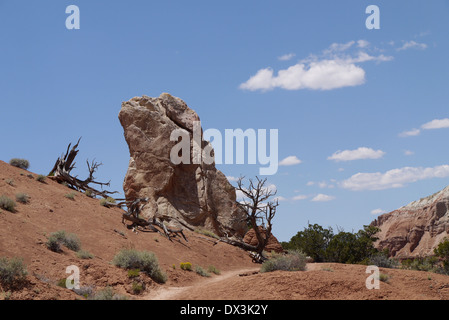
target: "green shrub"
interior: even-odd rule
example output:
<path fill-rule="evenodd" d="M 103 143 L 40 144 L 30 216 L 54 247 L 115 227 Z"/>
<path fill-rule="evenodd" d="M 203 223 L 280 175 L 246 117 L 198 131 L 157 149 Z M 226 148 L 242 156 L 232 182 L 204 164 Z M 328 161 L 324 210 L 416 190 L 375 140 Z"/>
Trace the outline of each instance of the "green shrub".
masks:
<path fill-rule="evenodd" d="M 277 270 L 290 271 L 304 271 L 306 268 L 306 255 L 299 251 L 289 251 L 288 254 L 273 254 L 271 258 L 263 263 L 260 272 L 269 272 Z"/>
<path fill-rule="evenodd" d="M 72 200 L 76 199 L 75 198 L 76 193 L 75 192 L 71 192 L 71 193 L 65 195 L 66 198 Z"/>
<path fill-rule="evenodd" d="M 139 269 L 143 272 L 147 273 L 151 278 L 157 282 L 161 283 L 165 283 L 167 281 L 167 277 L 165 273 L 160 269 L 159 264 L 157 258 L 154 253 L 146 251 L 138 251 L 134 249 L 124 249 L 114 256 L 112 263 L 116 266 L 125 269 Z"/>
<path fill-rule="evenodd" d="M 378 267 L 387 268 L 397 268 L 399 264 L 399 262 L 398 261 L 388 257 L 386 254 L 381 253 L 377 254 L 376 254 L 369 258 L 369 260 L 368 264 L 370 265 L 374 265 Z"/>
<path fill-rule="evenodd" d="M 22 259 L 16 258 L 9 259 L 7 258 L 0 258 L 0 282 L 4 287 L 11 288 L 18 287 L 22 285 L 26 281 L 27 271 Z"/>
<path fill-rule="evenodd" d="M 37 176 L 36 179 L 38 182 L 44 183 L 46 179 L 46 176 L 45 175 L 41 175 L 41 174 Z"/>
<path fill-rule="evenodd" d="M 215 267 L 216 266 L 210 265 L 208 268 L 208 272 L 213 273 L 217 275 L 220 275 L 221 271 L 220 273 L 220 270 Z"/>
<path fill-rule="evenodd" d="M 89 189 L 88 188 L 85 192 L 85 195 L 92 198 L 93 196 L 93 192 Z"/>
<path fill-rule="evenodd" d="M 180 263 L 180 267 L 182 270 L 191 271 L 192 271 L 192 264 L 190 262 L 186 262 L 184 263 Z"/>
<path fill-rule="evenodd" d="M 66 283 L 67 279 L 65 278 L 63 278 L 59 280 L 58 281 L 56 285 L 62 288 L 66 288 L 65 289 L 67 288 Z"/>
<path fill-rule="evenodd" d="M 10 166 L 11 165 L 22 169 L 26 169 L 25 170 L 29 168 L 29 164 L 30 165 L 28 160 L 16 158 L 14 158 L 9 161 Z"/>
<path fill-rule="evenodd" d="M 79 251 L 81 248 L 81 244 L 80 240 L 77 235 L 73 234 L 66 234 L 65 231 L 58 231 L 56 232 L 51 234 L 47 242 L 47 247 L 52 251 L 56 252 L 60 252 L 61 250 L 61 245 L 63 245 L 69 249 L 73 251 Z"/>
<path fill-rule="evenodd" d="M 198 266 L 195 267 L 195 272 L 201 276 L 204 277 L 210 277 L 210 274 L 205 271 L 202 267 Z"/>
<path fill-rule="evenodd" d="M 24 193 L 20 193 L 16 194 L 16 201 L 21 203 L 23 204 L 25 204 L 29 203 L 29 199 L 30 199 L 29 195 L 28 195 Z"/>
<path fill-rule="evenodd" d="M 140 269 L 131 269 L 129 270 L 128 271 L 128 278 L 134 278 L 139 277 L 140 273 Z"/>
<path fill-rule="evenodd" d="M 444 271 L 447 273 L 449 273 L 449 239 L 445 238 L 434 250 L 434 252 L 436 256 L 442 259 L 443 267 Z"/>
<path fill-rule="evenodd" d="M 379 275 L 379 279 L 380 281 L 388 283 L 388 282 L 390 278 L 390 276 L 386 274 L 380 273 Z"/>
<path fill-rule="evenodd" d="M 15 201 L 4 195 L 0 196 L 0 208 L 6 210 L 10 212 L 15 212 L 15 209 L 16 205 Z"/>
<path fill-rule="evenodd" d="M 142 284 L 138 282 L 133 282 L 132 285 L 132 290 L 134 294 L 140 294 L 144 289 Z"/>
<path fill-rule="evenodd" d="M 85 250 L 79 250 L 76 254 L 77 257 L 81 259 L 93 259 L 94 257 L 94 255 Z"/>
<path fill-rule="evenodd" d="M 104 198 L 100 200 L 100 205 L 104 206 L 105 207 L 110 207 L 110 204 L 115 204 L 116 202 L 114 198 L 108 197 L 106 199 Z"/>
<path fill-rule="evenodd" d="M 97 292 L 91 296 L 90 295 L 89 300 L 128 300 L 128 297 L 125 296 L 120 294 L 115 293 L 115 292 L 112 288 L 108 287 L 104 289 Z"/>
<path fill-rule="evenodd" d="M 205 229 L 199 228 L 198 228 L 194 230 L 194 232 L 204 235 L 208 236 L 209 237 L 217 239 L 217 240 L 221 238 L 220 237 L 211 231 Z"/>

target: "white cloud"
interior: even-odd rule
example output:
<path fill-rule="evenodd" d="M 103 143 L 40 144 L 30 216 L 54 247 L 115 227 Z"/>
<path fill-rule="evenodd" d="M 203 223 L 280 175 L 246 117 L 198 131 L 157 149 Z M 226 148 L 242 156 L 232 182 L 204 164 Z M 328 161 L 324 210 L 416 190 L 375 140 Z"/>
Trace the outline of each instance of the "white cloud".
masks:
<path fill-rule="evenodd" d="M 278 56 L 278 60 L 282 61 L 286 61 L 290 60 L 296 56 L 294 53 L 291 53 L 283 55 L 279 57 Z"/>
<path fill-rule="evenodd" d="M 295 156 L 289 156 L 279 162 L 279 166 L 287 166 L 296 165 L 302 163 L 302 161 Z"/>
<path fill-rule="evenodd" d="M 284 197 L 280 196 L 275 197 L 273 200 L 275 201 L 279 201 L 279 202 L 283 201 L 287 201 L 288 199 Z"/>
<path fill-rule="evenodd" d="M 336 197 L 324 194 L 319 194 L 315 196 L 311 201 L 316 202 L 326 202 L 334 200 L 335 198 Z"/>
<path fill-rule="evenodd" d="M 286 69 L 279 70 L 277 73 L 270 67 L 259 70 L 245 82 L 240 85 L 240 89 L 253 91 L 260 90 L 265 91 L 280 88 L 287 90 L 299 90 L 303 89 L 320 90 L 330 90 L 339 88 L 357 86 L 365 83 L 365 70 L 356 64 L 369 61 L 375 61 L 380 62 L 392 60 L 394 58 L 382 55 L 378 56 L 372 56 L 363 51 L 359 51 L 355 54 L 351 55 L 346 53 L 357 42 L 351 41 L 344 44 L 334 43 L 319 56 L 311 55 L 309 57 Z M 368 46 L 368 42 L 364 40 L 358 40 L 357 47 L 361 50 Z M 278 58 L 288 58 L 291 56 L 287 55 Z"/>
<path fill-rule="evenodd" d="M 291 199 L 294 201 L 304 200 L 308 198 L 308 196 L 306 195 L 298 195 L 296 196 L 295 196 Z"/>
<path fill-rule="evenodd" d="M 384 151 L 380 150 L 374 150 L 370 148 L 362 147 L 359 148 L 355 150 L 350 150 L 338 151 L 333 154 L 333 155 L 327 158 L 329 160 L 333 160 L 338 162 L 343 161 L 349 161 L 365 159 L 377 159 L 381 158 L 386 154 Z"/>
<path fill-rule="evenodd" d="M 240 85 L 241 89 L 253 91 L 260 90 L 271 90 L 275 88 L 281 88 L 287 90 L 298 90 L 302 89 L 323 90 L 330 90 L 344 87 L 362 85 L 365 81 L 365 71 L 361 68 L 351 63 L 340 60 L 322 60 L 317 62 L 312 62 L 308 64 L 299 63 L 284 70 L 280 70 L 277 75 L 274 75 L 274 71 L 270 68 L 260 70 L 246 82 Z"/>
<path fill-rule="evenodd" d="M 306 185 L 308 186 L 312 186 L 316 183 L 313 181 L 309 181 L 309 183 L 308 181 Z"/>
<path fill-rule="evenodd" d="M 429 168 L 415 167 L 407 167 L 390 170 L 384 173 L 379 172 L 373 173 L 358 173 L 343 181 L 339 185 L 343 188 L 357 191 L 364 190 L 381 190 L 393 188 L 400 188 L 406 185 L 417 181 L 435 178 L 442 178 L 449 177 L 449 165 L 443 165 Z"/>
<path fill-rule="evenodd" d="M 404 155 L 409 156 L 415 155 L 414 154 L 414 152 L 409 150 L 404 150 Z"/>
<path fill-rule="evenodd" d="M 357 47 L 361 48 L 365 48 L 369 46 L 371 44 L 368 41 L 364 40 L 358 40 L 357 43 Z"/>
<path fill-rule="evenodd" d="M 400 137 L 404 137 L 415 136 L 419 135 L 421 133 L 421 129 L 423 130 L 431 130 L 438 129 L 449 128 L 449 118 L 446 118 L 442 119 L 435 119 L 422 125 L 421 125 L 420 129 L 415 129 L 408 131 L 403 132 L 399 134 Z"/>
<path fill-rule="evenodd" d="M 235 182 L 239 180 L 239 178 L 231 176 L 229 176 L 225 177 L 229 180 L 227 181 L 234 182 Z"/>
<path fill-rule="evenodd" d="M 378 215 L 383 214 L 388 212 L 384 210 L 379 208 L 379 209 L 372 210 L 371 213 L 371 214 L 376 215 Z"/>
<path fill-rule="evenodd" d="M 405 131 L 399 134 L 400 137 L 404 137 L 415 136 L 419 135 L 421 132 L 421 130 L 419 129 L 413 129 L 409 131 Z"/>
<path fill-rule="evenodd" d="M 444 118 L 446 119 L 436 119 L 422 125 L 422 129 L 429 130 L 434 129 L 449 128 L 449 118 Z"/>
<path fill-rule="evenodd" d="M 427 44 L 421 43 L 416 42 L 412 40 L 413 41 L 408 41 L 404 42 L 404 43 L 402 47 L 395 49 L 398 51 L 400 51 L 410 49 L 412 48 L 421 49 L 423 50 L 427 48 Z"/>

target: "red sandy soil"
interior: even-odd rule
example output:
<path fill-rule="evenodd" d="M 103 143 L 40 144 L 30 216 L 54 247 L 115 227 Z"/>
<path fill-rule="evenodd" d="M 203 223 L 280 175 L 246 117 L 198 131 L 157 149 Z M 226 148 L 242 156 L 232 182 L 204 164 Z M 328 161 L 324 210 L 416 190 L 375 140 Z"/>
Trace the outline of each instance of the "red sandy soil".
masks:
<path fill-rule="evenodd" d="M 72 190 L 47 178 L 44 183 L 38 182 L 35 174 L 0 161 L 0 194 L 15 199 L 16 193 L 27 193 L 31 201 L 27 204 L 17 203 L 16 213 L 0 210 L 0 257 L 22 257 L 28 272 L 27 283 L 22 289 L 14 290 L 0 287 L 0 299 L 62 300 L 85 299 L 70 290 L 57 286 L 58 281 L 67 277 L 66 268 L 71 265 L 79 266 L 81 286 L 98 290 L 110 286 L 117 292 L 128 296 L 132 299 L 208 299 L 255 300 L 278 299 L 449 299 L 449 277 L 425 272 L 381 268 L 381 273 L 389 275 L 389 281 L 380 283 L 380 290 L 368 290 L 365 285 L 367 276 L 365 265 L 309 264 L 306 272 L 289 272 L 255 273 L 261 266 L 253 263 L 246 252 L 236 247 L 223 243 L 216 244 L 208 237 L 192 232 L 186 231 L 189 243 L 178 237 L 172 241 L 157 233 L 143 232 L 135 233 L 121 223 L 121 209 L 101 207 L 98 200 L 77 192 L 74 201 L 64 197 Z M 132 248 L 154 252 L 158 258 L 161 268 L 168 274 L 168 281 L 164 284 L 156 283 L 142 273 L 138 279 L 129 279 L 126 271 L 112 265 L 111 260 L 122 248 Z M 94 255 L 94 259 L 79 259 L 74 252 L 64 248 L 62 253 L 51 252 L 46 246 L 49 234 L 60 230 L 76 234 L 81 240 L 82 249 Z M 205 278 L 191 271 L 180 270 L 180 262 L 191 262 L 194 268 L 198 265 L 206 269 L 210 264 L 221 270 L 221 274 Z M 144 285 L 144 291 L 139 294 L 133 294 L 132 285 L 136 280 Z M 8 184 L 7 180 L 13 180 L 13 185 Z"/>

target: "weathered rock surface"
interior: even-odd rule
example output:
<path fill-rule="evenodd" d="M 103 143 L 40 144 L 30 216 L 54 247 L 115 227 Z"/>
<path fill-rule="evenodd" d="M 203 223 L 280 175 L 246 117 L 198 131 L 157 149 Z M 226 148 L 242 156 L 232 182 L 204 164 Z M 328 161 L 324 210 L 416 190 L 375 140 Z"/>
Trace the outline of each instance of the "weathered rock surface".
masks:
<path fill-rule="evenodd" d="M 268 242 L 264 250 L 271 253 L 273 251 L 277 253 L 281 253 L 285 251 L 284 250 L 279 242 L 276 237 L 272 234 L 268 240 Z M 256 234 L 253 228 L 251 228 L 245 235 L 243 239 L 244 242 L 253 246 L 257 246 L 259 242 L 256 236 Z M 262 237 L 266 238 L 265 237 L 265 230 L 264 228 L 259 226 L 259 229 L 261 233 Z"/>
<path fill-rule="evenodd" d="M 392 212 L 380 216 L 371 224 L 380 228 L 381 232 L 377 236 L 380 238 L 376 244 L 380 249 L 388 248 L 391 255 L 400 258 L 429 256 L 433 254 L 433 250 L 444 238 L 448 236 L 449 228 L 449 186 L 441 191 L 433 195 L 411 203 Z"/>
<path fill-rule="evenodd" d="M 144 218 L 158 217 L 178 226 L 182 225 L 193 228 L 200 227 L 210 230 L 221 236 L 225 234 L 242 238 L 246 231 L 246 224 L 243 220 L 245 216 L 242 210 L 236 206 L 236 196 L 235 189 L 228 181 L 224 174 L 215 168 L 214 164 L 207 164 L 202 161 L 198 164 L 193 164 L 194 150 L 191 143 L 190 164 L 183 163 L 176 165 L 170 159 L 171 150 L 179 142 L 170 140 L 171 133 L 175 130 L 183 130 L 188 133 L 192 142 L 194 121 L 199 121 L 198 115 L 187 106 L 185 102 L 164 92 L 160 97 L 154 98 L 146 96 L 136 97 L 123 103 L 119 115 L 119 119 L 124 130 L 124 135 L 129 147 L 130 159 L 128 170 L 124 180 L 123 186 L 127 200 L 147 197 L 149 202 L 144 209 L 143 214 Z M 208 146 L 208 142 L 202 141 L 202 147 Z"/>

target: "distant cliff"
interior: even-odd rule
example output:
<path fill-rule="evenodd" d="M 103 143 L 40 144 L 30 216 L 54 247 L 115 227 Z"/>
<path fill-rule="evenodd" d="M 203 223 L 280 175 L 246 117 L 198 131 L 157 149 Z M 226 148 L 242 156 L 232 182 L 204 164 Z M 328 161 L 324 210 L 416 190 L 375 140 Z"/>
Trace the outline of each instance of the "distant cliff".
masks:
<path fill-rule="evenodd" d="M 391 256 L 399 258 L 428 256 L 433 254 L 433 249 L 449 234 L 449 186 L 431 196 L 413 202 L 392 212 L 381 215 L 374 221 L 371 224 L 380 228 L 381 232 L 378 235 L 379 239 L 376 244 L 379 249 L 389 248 Z"/>

